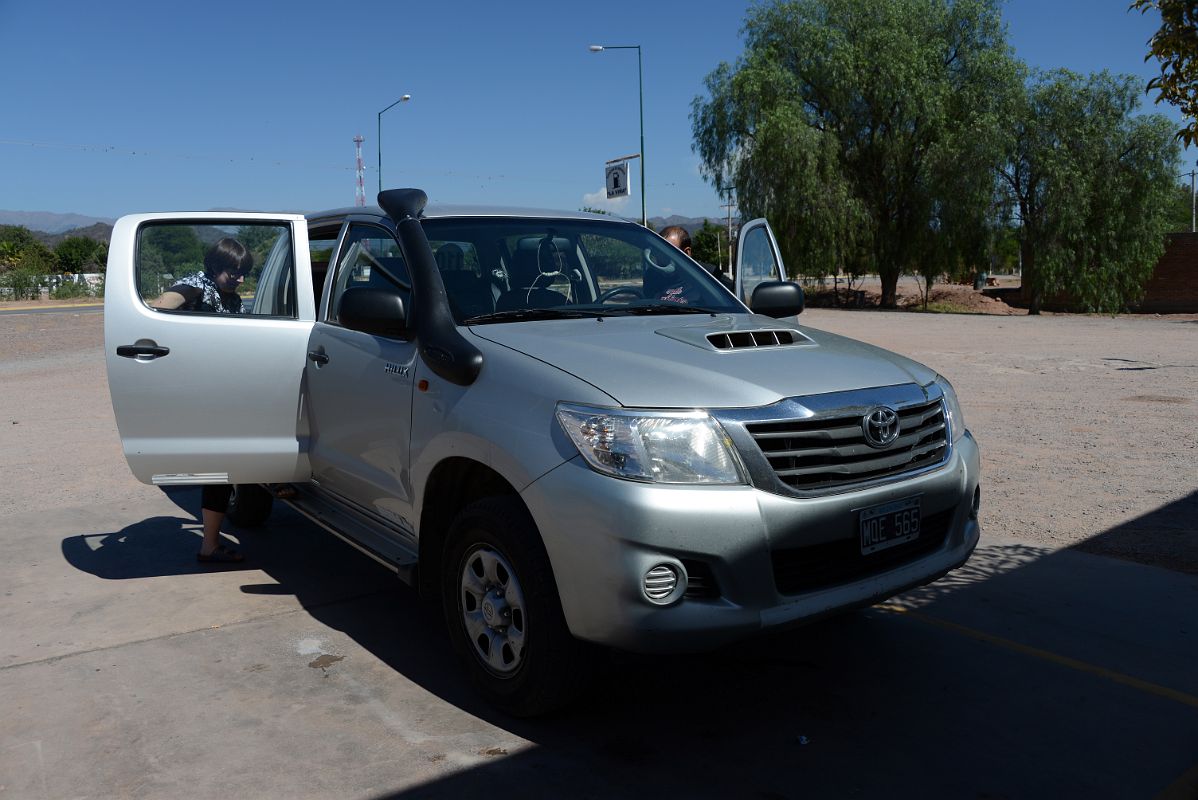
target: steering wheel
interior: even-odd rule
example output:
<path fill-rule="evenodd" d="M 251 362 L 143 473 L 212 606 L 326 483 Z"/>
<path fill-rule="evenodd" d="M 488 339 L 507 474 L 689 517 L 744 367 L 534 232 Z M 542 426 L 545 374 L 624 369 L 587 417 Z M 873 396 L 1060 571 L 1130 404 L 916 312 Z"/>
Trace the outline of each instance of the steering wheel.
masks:
<path fill-rule="evenodd" d="M 624 294 L 632 295 L 635 299 L 643 299 L 643 293 L 641 289 L 635 286 L 626 285 L 612 288 L 601 293 L 596 300 L 597 303 L 604 303 L 614 297 Z"/>

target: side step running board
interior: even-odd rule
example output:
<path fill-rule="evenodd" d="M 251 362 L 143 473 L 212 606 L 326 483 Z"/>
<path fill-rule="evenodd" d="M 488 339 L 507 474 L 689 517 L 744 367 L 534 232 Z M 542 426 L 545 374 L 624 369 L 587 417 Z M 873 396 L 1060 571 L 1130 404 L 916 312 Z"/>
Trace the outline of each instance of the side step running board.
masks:
<path fill-rule="evenodd" d="M 317 496 L 309 489 L 301 484 L 292 484 L 297 491 L 294 497 L 281 499 L 286 503 L 311 520 L 361 552 L 396 572 L 400 579 L 410 585 L 416 585 L 417 553 L 408 542 L 402 541 L 400 533 L 391 534 L 381 532 L 360 518 L 358 514 L 332 501 Z"/>

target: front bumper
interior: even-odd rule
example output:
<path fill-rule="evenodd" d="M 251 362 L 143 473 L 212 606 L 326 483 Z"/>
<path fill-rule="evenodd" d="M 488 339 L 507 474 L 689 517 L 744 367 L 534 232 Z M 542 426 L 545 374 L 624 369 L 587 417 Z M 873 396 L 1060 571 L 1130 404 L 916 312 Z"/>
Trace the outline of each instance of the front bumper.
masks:
<path fill-rule="evenodd" d="M 594 473 L 580 457 L 567 461 L 526 488 L 522 495 L 540 529 L 551 563 L 570 632 L 582 639 L 637 652 L 682 652 L 704 650 L 766 630 L 802 622 L 880 600 L 935 579 L 965 562 L 978 542 L 981 526 L 971 512 L 980 474 L 979 450 L 968 432 L 954 446 L 948 462 L 932 472 L 880 486 L 825 497 L 793 498 L 765 492 L 750 486 L 714 487 L 674 486 L 623 481 Z M 891 567 L 792 594 L 779 591 L 774 564 L 779 554 L 810 546 L 857 539 L 857 510 L 918 495 L 924 519 L 940 514 L 947 528 L 941 543 Z M 651 567 L 665 563 L 684 569 L 683 560 L 706 564 L 718 587 L 718 597 L 704 599 L 685 598 L 667 607 L 655 605 L 643 595 L 643 576 Z"/>

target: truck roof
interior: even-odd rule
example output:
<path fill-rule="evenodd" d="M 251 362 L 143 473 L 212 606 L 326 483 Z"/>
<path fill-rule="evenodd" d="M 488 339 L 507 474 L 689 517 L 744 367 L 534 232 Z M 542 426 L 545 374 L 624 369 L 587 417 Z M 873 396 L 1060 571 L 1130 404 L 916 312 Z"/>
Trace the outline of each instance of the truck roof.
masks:
<path fill-rule="evenodd" d="M 622 218 L 589 212 L 482 205 L 452 204 L 430 204 L 423 210 L 422 219 L 457 217 L 512 217 L 547 218 L 628 222 Z M 377 205 L 360 207 L 354 206 L 315 212 L 309 212 L 304 215 L 310 220 L 358 215 L 388 217 L 387 213 Z"/>

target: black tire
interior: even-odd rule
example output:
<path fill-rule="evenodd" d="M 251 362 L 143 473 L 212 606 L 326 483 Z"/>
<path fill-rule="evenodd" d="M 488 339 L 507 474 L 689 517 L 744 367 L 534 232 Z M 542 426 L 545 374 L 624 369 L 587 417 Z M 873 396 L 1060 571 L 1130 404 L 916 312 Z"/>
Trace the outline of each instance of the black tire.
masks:
<path fill-rule="evenodd" d="M 584 686 L 590 672 L 594 649 L 572 638 L 565 623 L 551 566 L 535 524 L 521 502 L 517 498 L 499 497 L 480 500 L 461 511 L 452 524 L 446 541 L 441 578 L 442 605 L 451 641 L 478 691 L 497 708 L 516 717 L 536 716 L 563 707 Z M 484 597 L 495 602 L 491 609 L 467 588 L 465 570 L 469 567 L 479 580 L 476 587 L 493 586 Z M 499 580 L 488 581 L 480 576 L 487 564 L 494 568 Z M 484 656 L 480 641 L 489 643 L 490 660 Z M 494 626 L 487 619 L 501 623 L 505 616 L 511 624 Z M 518 652 L 513 650 L 512 642 L 520 641 Z M 473 623 L 475 635 L 467 629 Z"/>
<path fill-rule="evenodd" d="M 230 521 L 239 528 L 248 528 L 261 527 L 269 519 L 273 504 L 273 494 L 260 485 L 252 484 L 235 485 L 234 491 L 229 503 L 227 514 Z"/>

